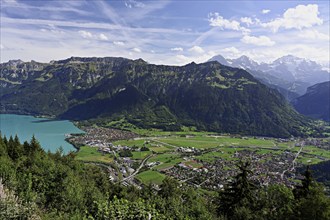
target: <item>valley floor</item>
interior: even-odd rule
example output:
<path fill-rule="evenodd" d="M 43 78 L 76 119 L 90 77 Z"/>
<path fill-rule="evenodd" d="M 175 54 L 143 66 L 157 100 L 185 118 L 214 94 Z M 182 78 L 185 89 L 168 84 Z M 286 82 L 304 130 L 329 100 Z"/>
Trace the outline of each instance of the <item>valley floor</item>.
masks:
<path fill-rule="evenodd" d="M 166 176 L 170 176 L 180 181 L 199 188 L 209 190 L 221 189 L 229 181 L 231 177 L 236 175 L 236 165 L 239 160 L 251 160 L 253 174 L 252 179 L 260 185 L 267 185 L 275 183 L 282 183 L 290 187 L 295 185 L 300 176 L 296 174 L 296 169 L 304 165 L 330 160 L 330 138 L 293 138 L 287 139 L 264 137 L 248 137 L 201 132 L 148 132 L 148 135 L 139 136 L 131 132 L 122 131 L 113 129 L 93 127 L 85 127 L 86 134 L 82 136 L 73 136 L 68 139 L 77 146 L 81 146 L 75 159 L 87 162 L 91 162 L 105 165 L 108 169 L 110 179 L 115 182 L 120 182 L 124 185 L 134 185 L 138 187 L 149 184 L 160 185 Z"/>

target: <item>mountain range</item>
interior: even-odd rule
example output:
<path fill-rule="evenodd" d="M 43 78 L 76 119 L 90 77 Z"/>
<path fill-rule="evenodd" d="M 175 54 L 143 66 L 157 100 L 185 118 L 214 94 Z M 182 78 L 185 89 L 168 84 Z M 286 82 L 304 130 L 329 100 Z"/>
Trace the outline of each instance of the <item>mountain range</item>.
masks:
<path fill-rule="evenodd" d="M 279 93 L 261 83 L 245 70 L 226 66 L 214 61 L 200 64 L 193 63 L 183 66 L 170 66 L 149 64 L 141 59 L 135 60 L 108 57 L 104 58 L 86 58 L 72 57 L 65 60 L 53 61 L 49 63 L 25 62 L 18 60 L 0 64 L 1 108 L 1 113 L 13 113 L 51 116 L 62 119 L 79 120 L 85 120 L 98 119 L 104 123 L 121 120 L 138 127 L 147 128 L 159 128 L 167 130 L 179 130 L 182 126 L 193 127 L 201 130 L 282 137 L 302 134 L 302 128 L 308 124 L 307 120 L 295 111 Z"/>
<path fill-rule="evenodd" d="M 304 94 L 309 86 L 330 80 L 330 72 L 326 70 L 319 64 L 313 61 L 289 55 L 279 58 L 270 63 L 258 63 L 246 56 L 242 56 L 236 59 L 227 59 L 220 55 L 217 55 L 210 59 L 210 61 L 217 61 L 224 65 L 245 69 L 246 70 L 263 83 L 279 91 L 283 96 L 289 100 L 292 100 Z"/>
<path fill-rule="evenodd" d="M 302 114 L 315 118 L 322 119 L 326 121 L 330 121 L 330 81 L 326 82 L 325 82 L 314 85 L 308 88 L 306 94 L 297 98 L 292 101 L 292 103 L 296 110 Z"/>

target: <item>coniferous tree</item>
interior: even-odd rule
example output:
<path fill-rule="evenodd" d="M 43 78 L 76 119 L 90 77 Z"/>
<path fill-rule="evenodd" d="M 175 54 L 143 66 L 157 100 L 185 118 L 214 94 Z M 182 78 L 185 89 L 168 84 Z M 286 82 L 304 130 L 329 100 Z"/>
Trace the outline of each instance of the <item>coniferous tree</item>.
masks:
<path fill-rule="evenodd" d="M 293 219 L 300 220 L 308 220 L 313 219 L 322 220 L 326 220 L 330 219 L 330 198 L 326 196 L 324 191 L 324 187 L 313 179 L 312 174 L 308 166 L 304 174 L 304 179 L 301 180 L 302 184 L 301 186 L 297 186 L 294 190 L 294 194 L 296 199 L 295 204 L 295 215 L 293 215 Z"/>
<path fill-rule="evenodd" d="M 248 210 L 239 210 L 245 212 L 243 213 L 249 212 L 249 207 L 253 208 L 255 200 L 254 191 L 256 188 L 255 184 L 248 177 L 253 173 L 249 168 L 250 162 L 246 161 L 244 162 L 240 161 L 238 165 L 239 172 L 234 178 L 233 182 L 226 186 L 223 192 L 220 192 L 218 211 L 219 214 L 227 216 L 228 218 L 232 218 L 235 214 L 239 214 L 237 210 L 244 206 Z M 247 214 L 242 214 L 245 215 Z"/>

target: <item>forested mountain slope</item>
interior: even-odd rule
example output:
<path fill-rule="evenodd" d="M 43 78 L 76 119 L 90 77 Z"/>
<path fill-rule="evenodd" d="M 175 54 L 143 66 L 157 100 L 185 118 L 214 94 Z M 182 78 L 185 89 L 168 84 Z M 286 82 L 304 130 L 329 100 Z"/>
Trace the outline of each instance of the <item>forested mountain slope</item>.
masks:
<path fill-rule="evenodd" d="M 254 77 L 244 70 L 221 65 L 216 61 L 199 64 L 192 63 L 184 66 L 169 66 L 149 64 L 142 60 L 131 60 L 123 58 L 83 58 L 73 57 L 68 59 L 44 64 L 32 62 L 13 61 L 1 64 L 1 112 L 40 115 L 49 115 L 64 119 L 79 120 L 101 118 L 110 121 L 124 118 L 128 122 L 140 127 L 148 128 L 153 127 L 165 129 L 178 129 L 182 126 L 194 126 L 201 130 L 239 133 L 255 135 L 286 136 L 300 134 L 302 126 L 306 125 L 306 120 L 292 109 L 280 94 L 260 83 Z"/>

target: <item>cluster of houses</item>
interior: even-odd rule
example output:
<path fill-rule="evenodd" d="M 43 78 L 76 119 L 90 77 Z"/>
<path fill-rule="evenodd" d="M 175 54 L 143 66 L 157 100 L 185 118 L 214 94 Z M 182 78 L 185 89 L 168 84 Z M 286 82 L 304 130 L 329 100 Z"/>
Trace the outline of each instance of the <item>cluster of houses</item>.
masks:
<path fill-rule="evenodd" d="M 119 130 L 115 129 L 100 127 L 96 127 L 91 126 L 87 127 L 82 127 L 81 129 L 86 132 L 82 135 L 67 135 L 67 137 L 68 141 L 77 145 L 86 145 L 94 147 L 108 147 L 111 143 L 112 142 L 118 140 L 126 140 L 136 138 L 138 137 L 138 135 L 132 132 Z"/>
<path fill-rule="evenodd" d="M 257 151 L 241 150 L 233 154 L 233 159 L 230 160 L 219 158 L 211 162 L 195 160 L 203 166 L 199 168 L 190 166 L 183 162 L 171 168 L 161 171 L 165 174 L 173 177 L 181 181 L 197 187 L 201 187 L 214 190 L 216 189 L 220 189 L 232 179 L 238 172 L 236 164 L 239 159 L 249 159 L 251 162 L 251 169 L 253 173 L 251 177 L 252 180 L 261 185 L 266 185 L 278 183 L 284 184 L 290 187 L 292 187 L 295 183 L 290 180 L 294 177 L 294 172 L 284 172 L 291 168 L 296 154 L 285 151 L 280 154 L 273 154 L 269 153 L 263 154 L 258 154 Z"/>
<path fill-rule="evenodd" d="M 178 147 L 177 150 L 178 152 L 185 153 L 199 153 L 200 151 L 199 149 L 192 147 Z"/>

